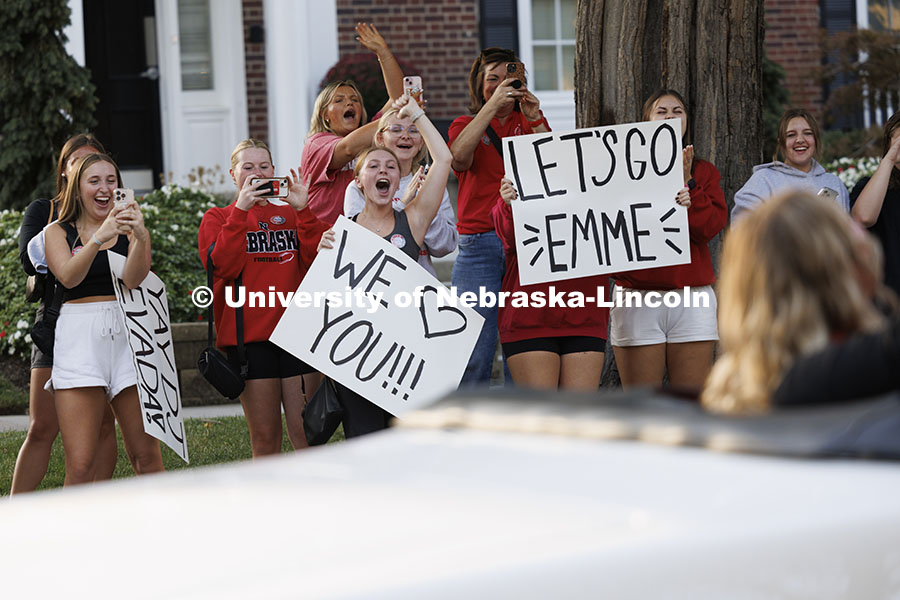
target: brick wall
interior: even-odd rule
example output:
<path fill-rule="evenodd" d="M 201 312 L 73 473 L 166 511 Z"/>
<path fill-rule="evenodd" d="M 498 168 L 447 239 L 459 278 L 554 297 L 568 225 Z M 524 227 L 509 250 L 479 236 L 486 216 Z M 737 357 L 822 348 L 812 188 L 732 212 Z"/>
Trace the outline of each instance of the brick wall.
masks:
<path fill-rule="evenodd" d="M 245 62 L 249 133 L 250 137 L 268 142 L 268 115 L 266 81 L 265 43 L 250 43 L 250 29 L 254 26 L 263 27 L 263 0 L 242 0 Z"/>
<path fill-rule="evenodd" d="M 809 109 L 816 113 L 821 114 L 823 103 L 823 86 L 815 77 L 816 70 L 820 68 L 823 54 L 819 41 L 821 22 L 819 8 L 819 0 L 764 0 L 766 28 L 765 47 L 769 58 L 781 65 L 786 70 L 785 87 L 790 91 L 790 105 Z"/>
<path fill-rule="evenodd" d="M 419 68 L 417 74 L 422 76 L 430 119 L 436 120 L 452 119 L 467 113 L 468 99 L 467 75 L 473 60 L 480 51 L 478 28 L 478 0 L 337 0 L 340 57 L 366 50 L 355 39 L 355 26 L 357 22 L 372 22 L 385 38 L 395 56 Z"/>

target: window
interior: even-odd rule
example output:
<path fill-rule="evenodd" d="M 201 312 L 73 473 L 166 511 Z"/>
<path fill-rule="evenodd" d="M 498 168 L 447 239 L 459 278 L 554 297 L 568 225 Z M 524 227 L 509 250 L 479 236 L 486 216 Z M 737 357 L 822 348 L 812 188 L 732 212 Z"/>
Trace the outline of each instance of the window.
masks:
<path fill-rule="evenodd" d="M 869 28 L 875 31 L 900 31 L 900 0 L 868 0 L 868 22 Z"/>
<path fill-rule="evenodd" d="M 532 82 L 531 87 L 536 90 L 574 90 L 574 84 L 576 0 L 531 0 L 531 16 Z"/>
<path fill-rule="evenodd" d="M 211 33 L 209 0 L 178 0 L 178 12 L 182 82 L 183 91 L 196 90 L 213 90 Z"/>

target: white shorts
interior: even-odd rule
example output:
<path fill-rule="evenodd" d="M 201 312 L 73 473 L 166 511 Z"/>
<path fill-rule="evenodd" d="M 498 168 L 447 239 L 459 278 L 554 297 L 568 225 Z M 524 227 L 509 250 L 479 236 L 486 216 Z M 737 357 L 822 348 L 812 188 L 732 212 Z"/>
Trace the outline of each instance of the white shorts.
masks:
<path fill-rule="evenodd" d="M 123 390 L 137 383 L 132 351 L 128 343 L 126 330 L 120 307 L 116 301 L 77 304 L 67 303 L 62 306 L 55 331 L 53 367 L 46 389 L 66 389 L 88 387 L 105 387 L 109 401 Z"/>
<path fill-rule="evenodd" d="M 687 288 L 687 306 L 685 300 L 685 289 L 667 290 L 658 290 L 654 299 L 658 300 L 659 306 L 651 307 L 646 304 L 647 296 L 650 290 L 634 290 L 617 286 L 613 289 L 613 301 L 618 298 L 617 290 L 621 290 L 624 298 L 630 293 L 637 293 L 641 295 L 640 308 L 635 301 L 630 307 L 626 304 L 613 306 L 610 310 L 610 345 L 621 347 L 650 345 L 664 343 L 680 343 L 718 340 L 717 327 L 717 299 L 711 285 L 697 287 Z M 671 299 L 676 293 L 681 300 L 676 307 L 666 306 L 660 299 L 667 293 Z M 709 297 L 709 307 L 705 306 L 702 300 Z"/>

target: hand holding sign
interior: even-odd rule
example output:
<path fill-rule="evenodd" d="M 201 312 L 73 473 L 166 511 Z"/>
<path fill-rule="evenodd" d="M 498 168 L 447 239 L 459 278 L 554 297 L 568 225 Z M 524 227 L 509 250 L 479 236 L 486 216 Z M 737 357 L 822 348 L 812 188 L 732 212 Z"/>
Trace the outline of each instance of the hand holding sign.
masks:
<path fill-rule="evenodd" d="M 511 176 L 520 201 L 512 203 L 521 283 L 525 285 L 602 274 L 689 263 L 690 257 L 686 207 L 691 201 L 678 193 L 684 185 L 679 119 L 664 120 L 556 133 L 545 133 L 505 138 L 503 144 L 506 173 Z"/>
<path fill-rule="evenodd" d="M 323 235 L 319 252 L 296 294 L 322 298 L 322 302 L 311 307 L 291 304 L 285 311 L 269 340 L 396 416 L 421 406 L 452 390 L 457 386 L 481 329 L 483 318 L 470 308 L 463 306 L 441 305 L 450 292 L 403 252 L 365 228 L 341 216 L 332 230 Z"/>

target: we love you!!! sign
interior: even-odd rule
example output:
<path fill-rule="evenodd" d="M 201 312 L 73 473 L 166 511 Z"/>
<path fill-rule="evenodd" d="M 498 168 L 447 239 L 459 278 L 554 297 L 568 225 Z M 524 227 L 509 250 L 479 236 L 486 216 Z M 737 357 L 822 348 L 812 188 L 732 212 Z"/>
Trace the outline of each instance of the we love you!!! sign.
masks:
<path fill-rule="evenodd" d="M 294 296 L 298 301 L 290 303 L 270 338 L 272 342 L 396 416 L 435 400 L 457 387 L 482 326 L 483 318 L 470 307 L 452 301 L 452 294 L 423 268 L 390 243 L 341 216 L 334 226 L 336 238 L 334 248 L 321 250 Z"/>

